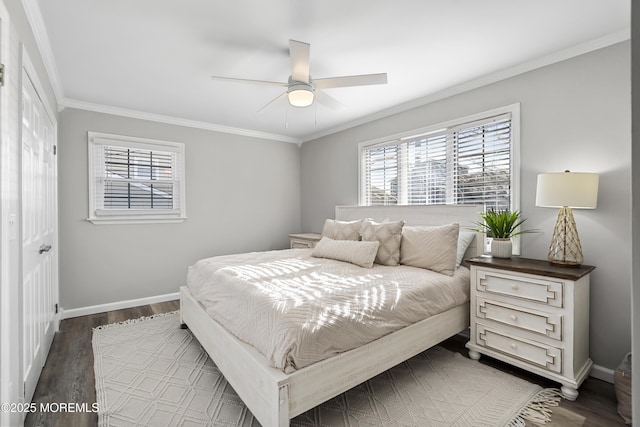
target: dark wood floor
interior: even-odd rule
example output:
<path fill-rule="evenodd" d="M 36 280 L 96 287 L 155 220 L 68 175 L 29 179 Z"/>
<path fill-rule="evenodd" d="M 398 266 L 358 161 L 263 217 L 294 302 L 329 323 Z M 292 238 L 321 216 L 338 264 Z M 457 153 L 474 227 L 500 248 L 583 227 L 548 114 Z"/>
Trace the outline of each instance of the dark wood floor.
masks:
<path fill-rule="evenodd" d="M 87 403 L 89 407 L 96 401 L 93 362 L 93 352 L 91 344 L 92 328 L 102 325 L 176 310 L 180 307 L 178 301 L 162 303 L 63 320 L 55 337 L 47 360 L 38 383 L 33 399 L 34 403 L 71 402 L 80 404 Z M 580 395 L 575 402 L 562 400 L 560 407 L 554 409 L 552 421 L 546 426 L 624 426 L 622 419 L 617 415 L 616 408 L 617 404 L 613 385 L 593 378 L 588 378 L 580 389 Z M 97 415 L 92 413 L 49 412 L 43 413 L 28 414 L 25 421 L 25 426 L 59 427 L 90 427 L 97 426 Z M 481 362 L 545 387 L 559 387 L 556 383 L 483 356 Z M 458 335 L 442 343 L 443 347 L 460 353 L 466 356 L 465 337 Z"/>
<path fill-rule="evenodd" d="M 63 402 L 86 403 L 90 406 L 96 402 L 94 376 L 92 340 L 92 329 L 98 326 L 180 309 L 178 301 L 167 302 L 67 319 L 61 322 L 59 331 L 54 338 L 47 360 L 34 393 L 33 402 L 39 403 Z M 90 427 L 97 426 L 97 413 L 48 412 L 28 414 L 25 420 L 25 427 Z"/>

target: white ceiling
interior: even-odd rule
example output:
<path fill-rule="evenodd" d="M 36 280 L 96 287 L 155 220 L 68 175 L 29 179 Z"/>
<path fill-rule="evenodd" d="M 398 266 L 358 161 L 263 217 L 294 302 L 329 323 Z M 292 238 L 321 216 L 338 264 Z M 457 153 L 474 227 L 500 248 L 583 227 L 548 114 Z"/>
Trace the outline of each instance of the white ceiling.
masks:
<path fill-rule="evenodd" d="M 191 121 L 197 126 L 263 135 L 294 142 L 302 141 L 432 100 L 442 96 L 627 39 L 630 33 L 630 0 L 455 0 L 269 0 L 37 0 L 47 37 L 41 37 L 41 48 L 50 59 L 49 66 L 60 105 L 137 114 L 141 112 Z M 330 89 L 326 92 L 347 107 L 336 112 L 318 104 L 305 108 L 289 107 L 284 98 L 258 114 L 258 110 L 281 93 L 283 88 L 240 84 L 209 79 L 213 75 L 285 82 L 291 73 L 287 47 L 289 38 L 311 43 L 311 75 L 316 78 L 384 72 L 388 73 L 388 85 Z"/>

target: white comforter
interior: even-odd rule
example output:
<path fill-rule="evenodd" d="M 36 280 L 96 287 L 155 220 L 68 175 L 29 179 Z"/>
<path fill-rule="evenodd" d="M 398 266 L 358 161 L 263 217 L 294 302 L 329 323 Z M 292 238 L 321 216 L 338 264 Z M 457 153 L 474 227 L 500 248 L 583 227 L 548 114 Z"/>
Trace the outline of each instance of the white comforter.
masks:
<path fill-rule="evenodd" d="M 211 317 L 242 341 L 251 344 L 265 356 L 271 366 L 290 372 L 345 351 L 358 347 L 403 327 L 467 302 L 469 297 L 469 270 L 460 266 L 452 278 L 429 270 L 405 266 L 391 267 L 376 265 L 369 269 L 338 261 L 311 257 L 311 249 L 288 250 L 221 256 L 201 260 L 188 269 L 188 286 L 194 297 L 202 303 Z"/>

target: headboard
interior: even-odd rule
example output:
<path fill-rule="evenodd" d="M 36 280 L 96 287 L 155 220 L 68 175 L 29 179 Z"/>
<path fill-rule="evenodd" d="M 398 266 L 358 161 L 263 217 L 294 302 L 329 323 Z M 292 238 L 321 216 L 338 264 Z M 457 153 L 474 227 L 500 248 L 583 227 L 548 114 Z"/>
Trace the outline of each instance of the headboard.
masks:
<path fill-rule="evenodd" d="M 370 218 L 377 222 L 388 220 L 393 221 L 404 220 L 407 226 L 430 226 L 447 224 L 456 222 L 460 224 L 460 231 L 477 226 L 475 222 L 481 221 L 480 213 L 484 211 L 484 207 L 476 205 L 392 205 L 388 206 L 335 206 L 335 219 L 344 221 Z M 484 233 L 476 233 L 476 236 L 465 253 L 465 259 L 484 254 Z"/>

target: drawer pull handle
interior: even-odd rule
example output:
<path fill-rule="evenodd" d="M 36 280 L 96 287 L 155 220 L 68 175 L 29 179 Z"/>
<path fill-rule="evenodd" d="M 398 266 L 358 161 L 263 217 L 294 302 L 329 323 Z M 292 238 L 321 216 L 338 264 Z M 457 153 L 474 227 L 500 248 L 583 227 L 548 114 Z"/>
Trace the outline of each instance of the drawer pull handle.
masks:
<path fill-rule="evenodd" d="M 517 344 L 513 343 L 511 343 L 510 347 L 514 350 L 518 349 L 517 348 Z"/>
<path fill-rule="evenodd" d="M 518 286 L 517 284 L 513 284 L 512 286 L 511 284 L 511 289 L 514 290 L 518 290 Z"/>
<path fill-rule="evenodd" d="M 516 320 L 517 322 L 517 316 L 513 314 L 510 316 L 510 319 L 515 322 Z"/>

